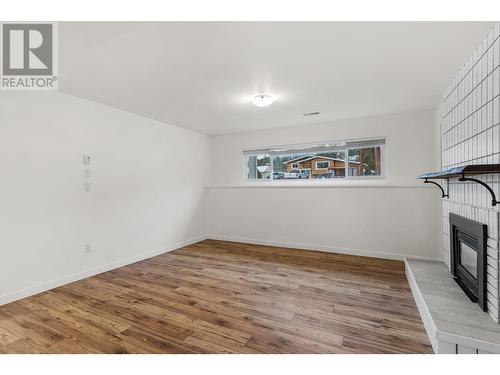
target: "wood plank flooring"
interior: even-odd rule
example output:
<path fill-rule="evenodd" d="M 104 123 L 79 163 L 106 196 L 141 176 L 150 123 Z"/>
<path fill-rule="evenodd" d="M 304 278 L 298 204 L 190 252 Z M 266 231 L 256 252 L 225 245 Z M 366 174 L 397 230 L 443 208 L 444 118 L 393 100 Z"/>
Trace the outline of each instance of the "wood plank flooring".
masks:
<path fill-rule="evenodd" d="M 402 262 L 344 255 L 208 240 L 181 249 L 58 288 L 0 307 L 0 353 L 432 353 L 431 348 L 406 280 Z"/>

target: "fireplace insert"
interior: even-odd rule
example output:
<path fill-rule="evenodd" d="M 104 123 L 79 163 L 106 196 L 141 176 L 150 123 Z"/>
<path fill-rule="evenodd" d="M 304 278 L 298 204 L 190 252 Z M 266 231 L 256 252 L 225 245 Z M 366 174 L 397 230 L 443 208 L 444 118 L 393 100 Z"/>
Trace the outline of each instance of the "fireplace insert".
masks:
<path fill-rule="evenodd" d="M 483 224 L 452 213 L 449 214 L 450 225 L 450 241 L 451 271 L 455 280 L 464 291 L 471 301 L 478 303 L 483 311 L 487 311 L 486 294 L 486 250 L 487 226 Z"/>

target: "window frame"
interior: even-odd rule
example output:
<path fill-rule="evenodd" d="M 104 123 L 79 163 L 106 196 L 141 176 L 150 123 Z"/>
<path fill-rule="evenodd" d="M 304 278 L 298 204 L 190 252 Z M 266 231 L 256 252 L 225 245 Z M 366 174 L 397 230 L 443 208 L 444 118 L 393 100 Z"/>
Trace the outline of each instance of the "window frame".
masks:
<path fill-rule="evenodd" d="M 267 147 L 263 148 L 243 150 L 244 179 L 245 183 L 261 183 L 265 182 L 272 183 L 279 181 L 284 181 L 290 183 L 295 183 L 298 181 L 308 184 L 331 182 L 354 180 L 380 180 L 386 178 L 385 169 L 387 140 L 385 136 L 376 137 L 338 141 L 324 141 L 306 144 L 293 144 Z M 274 166 L 273 157 L 277 155 L 298 154 L 308 152 L 344 152 L 344 161 L 345 167 L 344 177 L 340 178 L 331 178 L 326 181 L 323 179 L 274 179 Z M 373 148 L 380 147 L 380 175 L 365 175 L 349 176 L 349 151 L 364 148 Z M 248 164 L 247 160 L 249 156 L 255 156 L 258 155 L 269 155 L 270 165 L 270 179 L 248 179 Z M 329 168 L 320 168 L 323 170 Z"/>
<path fill-rule="evenodd" d="M 383 144 L 381 141 L 380 145 L 375 146 L 375 145 L 363 147 L 350 147 L 346 148 L 346 153 L 347 163 L 345 163 L 345 173 L 346 179 L 359 180 L 364 180 L 369 179 L 367 180 L 378 179 L 385 179 L 385 163 L 386 161 L 385 156 L 386 138 L 385 137 L 378 139 L 373 139 L 373 141 L 379 140 L 383 140 Z M 349 164 L 348 160 L 349 156 L 349 151 L 353 149 L 369 148 L 373 148 L 375 147 L 380 147 L 380 175 L 363 175 L 349 176 Z"/>

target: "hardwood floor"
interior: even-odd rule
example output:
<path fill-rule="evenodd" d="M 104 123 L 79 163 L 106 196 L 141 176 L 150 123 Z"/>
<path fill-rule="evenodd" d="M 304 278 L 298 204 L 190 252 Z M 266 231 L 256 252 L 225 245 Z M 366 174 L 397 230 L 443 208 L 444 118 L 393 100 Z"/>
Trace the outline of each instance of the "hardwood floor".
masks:
<path fill-rule="evenodd" d="M 432 353 L 431 348 L 406 280 L 402 262 L 361 257 L 207 240 L 181 249 L 58 288 L 0 307 L 0 353 Z"/>

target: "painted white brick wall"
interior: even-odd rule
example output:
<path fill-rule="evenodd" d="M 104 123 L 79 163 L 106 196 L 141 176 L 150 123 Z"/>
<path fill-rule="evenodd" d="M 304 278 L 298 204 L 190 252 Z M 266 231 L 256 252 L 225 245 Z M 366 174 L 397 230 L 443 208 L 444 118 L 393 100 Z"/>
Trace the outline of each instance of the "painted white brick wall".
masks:
<path fill-rule="evenodd" d="M 442 105 L 441 135 L 442 139 L 442 169 L 471 164 L 500 163 L 500 28 L 500 23 L 497 23 L 449 85 L 443 96 Z M 457 178 L 449 180 L 449 198 L 443 201 L 443 261 L 450 266 L 449 212 L 455 213 L 488 225 L 487 253 L 488 257 L 487 294 L 489 315 L 499 323 L 499 206 L 492 207 L 490 193 L 483 187 L 475 183 L 459 182 Z M 499 199 L 500 174 L 477 177 L 490 185 Z"/>

